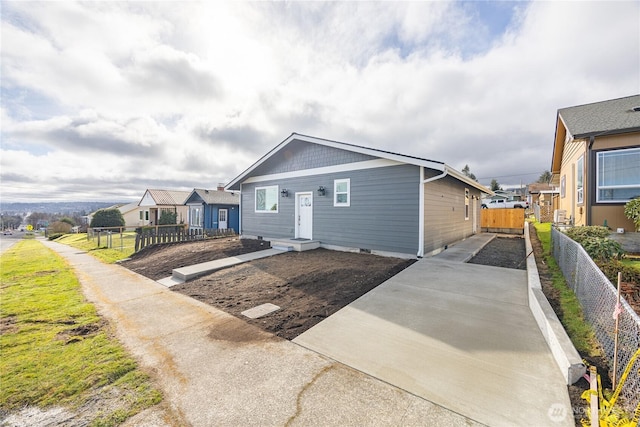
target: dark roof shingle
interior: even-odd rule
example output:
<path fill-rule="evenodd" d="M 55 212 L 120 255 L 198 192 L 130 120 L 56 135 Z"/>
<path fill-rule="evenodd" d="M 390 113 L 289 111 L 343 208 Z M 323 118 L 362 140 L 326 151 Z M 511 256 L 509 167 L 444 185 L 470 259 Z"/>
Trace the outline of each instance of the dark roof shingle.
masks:
<path fill-rule="evenodd" d="M 559 109 L 558 114 L 562 119 L 571 135 L 575 138 L 581 138 L 606 134 L 623 133 L 633 131 L 640 131 L 640 111 L 634 111 L 634 107 L 640 107 L 640 95 L 633 95 L 633 96 Z"/>

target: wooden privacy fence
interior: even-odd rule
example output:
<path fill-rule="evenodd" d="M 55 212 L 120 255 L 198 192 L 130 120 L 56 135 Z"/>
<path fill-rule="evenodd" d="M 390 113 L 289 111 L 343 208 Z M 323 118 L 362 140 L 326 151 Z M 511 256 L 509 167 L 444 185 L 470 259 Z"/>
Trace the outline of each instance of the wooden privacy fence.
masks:
<path fill-rule="evenodd" d="M 234 229 L 189 229 L 184 226 L 156 226 L 154 227 L 144 227 L 136 230 L 135 252 L 150 246 L 158 244 L 184 242 L 213 237 L 222 237 L 235 235 Z"/>
<path fill-rule="evenodd" d="M 517 234 L 523 234 L 524 232 L 525 210 L 520 208 L 509 209 L 498 208 L 500 209 L 481 209 L 481 229 L 485 232 Z"/>

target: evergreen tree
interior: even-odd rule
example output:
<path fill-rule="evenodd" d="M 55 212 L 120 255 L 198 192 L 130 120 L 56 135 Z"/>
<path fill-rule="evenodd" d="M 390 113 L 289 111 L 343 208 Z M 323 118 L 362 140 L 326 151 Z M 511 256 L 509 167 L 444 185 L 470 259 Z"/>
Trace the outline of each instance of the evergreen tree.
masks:
<path fill-rule="evenodd" d="M 101 209 L 96 212 L 91 220 L 90 227 L 120 227 L 125 225 L 125 221 L 119 209 Z"/>

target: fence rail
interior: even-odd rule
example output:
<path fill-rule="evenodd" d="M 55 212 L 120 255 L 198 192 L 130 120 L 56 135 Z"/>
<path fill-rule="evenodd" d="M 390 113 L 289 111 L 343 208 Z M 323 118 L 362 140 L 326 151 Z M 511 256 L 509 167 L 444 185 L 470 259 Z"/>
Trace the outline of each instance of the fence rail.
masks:
<path fill-rule="evenodd" d="M 617 301 L 617 290 L 580 245 L 553 226 L 552 231 L 553 254 L 569 286 L 575 293 L 582 307 L 586 320 L 594 329 L 596 337 L 603 349 L 612 369 L 614 362 L 615 319 L 613 315 Z M 640 346 L 640 318 L 622 297 L 622 312 L 619 316 L 618 351 L 618 359 L 616 377 L 620 378 L 622 373 L 634 354 Z M 640 401 L 640 360 L 636 359 L 635 365 L 627 378 L 621 391 L 622 405 L 627 411 L 633 411 Z"/>
<path fill-rule="evenodd" d="M 235 235 L 235 230 L 231 229 L 189 229 L 184 226 L 157 226 L 153 227 L 148 227 L 137 230 L 135 242 L 135 252 L 156 244 L 185 242 L 214 237 L 222 237 Z"/>
<path fill-rule="evenodd" d="M 89 228 L 87 231 L 87 239 L 95 242 L 96 246 L 123 251 L 127 251 L 136 252 L 149 246 L 159 244 L 184 242 L 202 239 L 230 236 L 236 235 L 235 230 L 231 229 L 189 229 L 183 225 L 167 225 L 161 226 L 142 227 L 109 227 Z"/>

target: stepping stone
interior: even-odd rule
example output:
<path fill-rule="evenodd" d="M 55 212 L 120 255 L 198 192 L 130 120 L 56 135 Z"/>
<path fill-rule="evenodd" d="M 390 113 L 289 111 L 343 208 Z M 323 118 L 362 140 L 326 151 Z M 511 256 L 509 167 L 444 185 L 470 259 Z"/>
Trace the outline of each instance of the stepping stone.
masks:
<path fill-rule="evenodd" d="M 253 319 L 259 318 L 280 309 L 280 307 L 276 305 L 269 303 L 264 304 L 260 305 L 242 312 L 240 313 L 246 317 Z"/>

